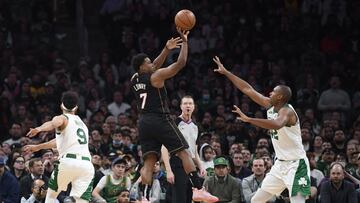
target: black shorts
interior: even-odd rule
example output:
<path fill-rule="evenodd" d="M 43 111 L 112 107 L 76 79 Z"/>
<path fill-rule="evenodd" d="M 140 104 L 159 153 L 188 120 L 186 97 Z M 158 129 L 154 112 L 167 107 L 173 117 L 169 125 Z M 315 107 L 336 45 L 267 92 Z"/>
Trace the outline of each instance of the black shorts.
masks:
<path fill-rule="evenodd" d="M 162 144 L 167 148 L 170 154 L 173 155 L 179 151 L 189 148 L 187 142 L 175 123 L 170 117 L 170 115 L 160 114 L 151 114 L 141 114 L 139 121 L 139 139 L 144 160 L 147 154 L 152 153 L 156 153 L 159 157 L 160 153 Z"/>

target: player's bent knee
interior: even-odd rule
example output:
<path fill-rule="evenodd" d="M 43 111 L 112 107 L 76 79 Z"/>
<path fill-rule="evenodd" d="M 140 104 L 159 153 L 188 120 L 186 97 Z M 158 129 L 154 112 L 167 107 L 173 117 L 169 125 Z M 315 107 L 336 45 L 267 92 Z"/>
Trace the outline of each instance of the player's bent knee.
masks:
<path fill-rule="evenodd" d="M 273 195 L 269 193 L 262 190 L 263 189 L 258 189 L 254 196 L 251 199 L 251 203 L 264 203 L 270 199 Z"/>

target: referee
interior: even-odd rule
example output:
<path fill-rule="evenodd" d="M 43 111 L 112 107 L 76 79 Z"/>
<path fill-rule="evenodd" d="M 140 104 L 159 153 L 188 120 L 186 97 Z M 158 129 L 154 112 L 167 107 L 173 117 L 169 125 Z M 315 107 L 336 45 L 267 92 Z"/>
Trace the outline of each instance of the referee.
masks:
<path fill-rule="evenodd" d="M 163 160 L 165 165 L 167 176 L 167 181 L 172 184 L 170 188 L 171 192 L 171 197 L 172 203 L 192 203 L 192 186 L 188 177 L 188 176 L 184 170 L 181 159 L 175 155 L 170 157 L 167 149 L 163 146 L 161 151 Z M 205 176 L 206 172 L 200 159 L 197 150 L 198 126 L 192 121 L 191 117 L 195 107 L 193 98 L 189 95 L 182 97 L 180 107 L 182 112 L 180 116 L 176 119 L 177 126 L 183 135 L 187 142 L 189 146 L 189 150 L 192 158 L 195 164 L 200 170 L 200 174 L 203 178 Z"/>

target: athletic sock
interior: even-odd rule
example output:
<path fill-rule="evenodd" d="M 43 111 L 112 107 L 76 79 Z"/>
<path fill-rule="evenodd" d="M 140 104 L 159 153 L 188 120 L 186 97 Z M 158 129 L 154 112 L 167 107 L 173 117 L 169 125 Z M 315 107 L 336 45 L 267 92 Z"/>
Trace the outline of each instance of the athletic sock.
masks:
<path fill-rule="evenodd" d="M 202 189 L 202 185 L 200 179 L 200 178 L 197 173 L 197 171 L 192 171 L 194 172 L 190 172 L 189 175 L 190 180 L 193 186 L 194 187 L 198 189 Z"/>

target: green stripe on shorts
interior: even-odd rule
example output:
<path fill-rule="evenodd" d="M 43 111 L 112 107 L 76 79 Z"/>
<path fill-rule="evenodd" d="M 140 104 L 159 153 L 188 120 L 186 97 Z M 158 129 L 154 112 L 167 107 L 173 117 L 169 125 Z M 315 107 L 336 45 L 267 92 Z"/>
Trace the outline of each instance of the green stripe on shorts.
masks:
<path fill-rule="evenodd" d="M 310 178 L 307 170 L 307 166 L 305 160 L 300 158 L 299 163 L 294 179 L 293 183 L 291 196 L 295 196 L 299 193 L 304 196 L 306 196 L 310 195 Z"/>
<path fill-rule="evenodd" d="M 49 178 L 48 187 L 51 189 L 57 192 L 58 188 L 58 181 L 57 183 L 58 174 L 59 168 L 58 170 L 59 164 L 59 162 L 56 163 L 55 161 L 54 165 L 54 169 L 50 179 Z"/>
<path fill-rule="evenodd" d="M 88 186 L 86 191 L 82 194 L 80 198 L 85 200 L 90 201 L 92 196 L 93 184 L 94 179 L 92 179 L 92 180 Z"/>

